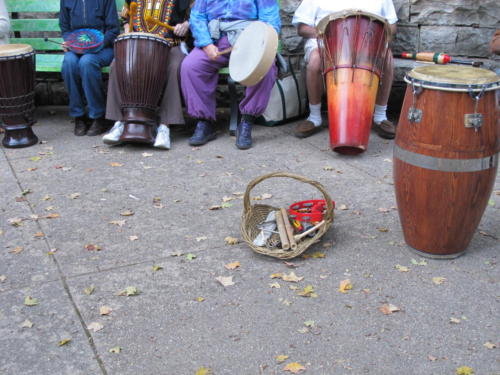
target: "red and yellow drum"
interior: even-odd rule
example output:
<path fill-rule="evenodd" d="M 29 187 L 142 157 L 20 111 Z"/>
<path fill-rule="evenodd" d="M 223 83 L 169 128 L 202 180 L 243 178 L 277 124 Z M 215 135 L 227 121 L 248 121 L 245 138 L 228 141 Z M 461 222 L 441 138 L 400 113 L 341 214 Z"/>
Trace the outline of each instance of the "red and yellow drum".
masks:
<path fill-rule="evenodd" d="M 342 154 L 358 154 L 364 152 L 367 148 L 375 102 L 384 63 L 388 49 L 389 35 L 389 26 L 385 19 L 373 14 L 357 10 L 347 10 L 342 12 L 334 13 L 322 19 L 317 26 L 319 43 L 323 62 L 327 96 L 330 137 L 330 143 L 332 150 Z"/>
<path fill-rule="evenodd" d="M 435 258 L 455 258 L 465 251 L 475 232 L 489 200 L 496 177 L 500 147 L 500 126 L 498 105 L 500 84 L 500 78 L 490 70 L 454 65 L 430 65 L 416 68 L 406 75 L 405 79 L 408 84 L 399 122 L 394 151 L 394 180 L 399 214 L 406 243 L 424 255 Z"/>

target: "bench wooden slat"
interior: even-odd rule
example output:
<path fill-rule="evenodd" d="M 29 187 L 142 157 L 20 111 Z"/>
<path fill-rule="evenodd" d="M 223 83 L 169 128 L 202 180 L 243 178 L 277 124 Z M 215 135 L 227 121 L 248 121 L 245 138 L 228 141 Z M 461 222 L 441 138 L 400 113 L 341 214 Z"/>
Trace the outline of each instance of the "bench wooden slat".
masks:
<path fill-rule="evenodd" d="M 36 32 L 53 31 L 60 32 L 59 23 L 59 19 L 11 19 L 11 31 L 32 32 Z"/>
<path fill-rule="evenodd" d="M 65 55 L 59 54 L 36 54 L 36 72 L 61 72 L 62 63 Z M 105 73 L 109 73 L 109 67 L 106 67 L 101 70 Z"/>
<path fill-rule="evenodd" d="M 45 41 L 44 38 L 11 38 L 9 43 L 24 44 L 28 44 L 32 46 L 35 50 L 42 51 L 60 51 L 62 54 L 62 49 L 57 44 Z M 60 38 L 49 38 L 62 43 L 64 39 Z"/>
<path fill-rule="evenodd" d="M 60 0 L 6 0 L 8 12 L 59 12 L 60 8 Z"/>

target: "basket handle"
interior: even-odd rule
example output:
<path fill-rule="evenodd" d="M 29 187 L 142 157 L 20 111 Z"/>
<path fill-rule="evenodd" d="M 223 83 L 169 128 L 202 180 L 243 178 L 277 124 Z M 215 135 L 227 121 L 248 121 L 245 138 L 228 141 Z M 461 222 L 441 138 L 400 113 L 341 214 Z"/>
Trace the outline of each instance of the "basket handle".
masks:
<path fill-rule="evenodd" d="M 245 192 L 243 204 L 244 204 L 244 211 L 247 212 L 251 209 L 250 198 L 250 193 L 255 186 L 268 178 L 272 178 L 276 177 L 281 178 L 291 178 L 311 185 L 318 189 L 324 196 L 327 208 L 324 218 L 326 222 L 333 222 L 333 205 L 332 200 L 329 195 L 326 191 L 322 184 L 318 182 L 299 175 L 294 174 L 285 172 L 273 172 L 258 177 L 251 181 L 248 185 Z"/>

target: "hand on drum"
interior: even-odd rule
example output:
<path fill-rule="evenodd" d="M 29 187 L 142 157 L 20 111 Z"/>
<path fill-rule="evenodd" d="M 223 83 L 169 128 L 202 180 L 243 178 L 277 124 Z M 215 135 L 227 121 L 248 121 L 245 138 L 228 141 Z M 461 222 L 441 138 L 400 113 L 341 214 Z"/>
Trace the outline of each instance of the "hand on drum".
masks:
<path fill-rule="evenodd" d="M 214 44 L 210 44 L 204 47 L 203 48 L 204 52 L 205 52 L 210 60 L 215 60 L 218 58 L 219 54 L 219 50 Z"/>
<path fill-rule="evenodd" d="M 173 32 L 176 35 L 180 37 L 184 37 L 187 33 L 189 29 L 189 23 L 190 22 L 186 21 L 185 22 L 175 25 Z"/>
<path fill-rule="evenodd" d="M 64 52 L 69 52 L 69 49 L 68 44 L 66 41 L 62 43 L 61 46 Z"/>

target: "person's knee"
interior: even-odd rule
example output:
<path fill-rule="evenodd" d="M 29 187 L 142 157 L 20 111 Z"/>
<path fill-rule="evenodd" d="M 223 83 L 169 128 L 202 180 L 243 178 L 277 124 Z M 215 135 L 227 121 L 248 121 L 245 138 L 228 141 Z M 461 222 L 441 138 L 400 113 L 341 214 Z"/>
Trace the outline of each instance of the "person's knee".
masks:
<path fill-rule="evenodd" d="M 62 70 L 65 71 L 73 71 L 78 69 L 79 64 L 79 60 L 77 56 L 75 54 L 71 53 L 65 53 L 62 65 Z"/>
<path fill-rule="evenodd" d="M 317 49 L 312 51 L 309 57 L 308 63 L 307 66 L 308 71 L 315 73 L 320 73 L 321 69 L 321 58 L 318 50 Z"/>
<path fill-rule="evenodd" d="M 82 75 L 86 74 L 90 74 L 101 71 L 100 70 L 100 66 L 97 60 L 90 54 L 86 54 L 81 57 L 79 61 L 79 68 L 82 74 Z"/>

